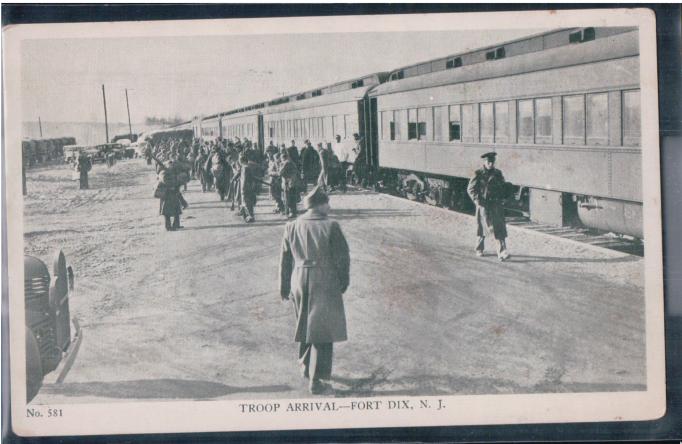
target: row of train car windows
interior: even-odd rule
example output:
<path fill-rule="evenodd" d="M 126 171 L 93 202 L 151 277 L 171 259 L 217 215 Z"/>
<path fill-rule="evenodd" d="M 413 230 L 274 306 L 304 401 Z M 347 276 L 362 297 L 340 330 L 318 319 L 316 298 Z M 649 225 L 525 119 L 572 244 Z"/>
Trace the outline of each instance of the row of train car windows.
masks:
<path fill-rule="evenodd" d="M 270 121 L 266 122 L 267 132 L 267 136 L 271 139 L 294 138 L 310 138 L 312 142 L 331 141 L 337 134 L 343 139 L 351 138 L 353 133 L 358 131 L 358 116 L 347 114 L 343 115 L 327 116 L 301 119 Z"/>
<path fill-rule="evenodd" d="M 609 145 L 640 146 L 640 98 L 639 89 L 610 93 L 581 94 L 550 98 L 527 99 L 475 104 L 467 104 L 385 111 L 381 111 L 381 138 L 385 140 L 404 140 L 497 143 L 531 143 L 543 144 L 562 143 L 568 145 Z M 555 139 L 553 131 L 561 132 Z M 620 132 L 616 138 L 615 132 Z"/>
<path fill-rule="evenodd" d="M 226 125 L 226 134 L 223 135 L 223 137 L 231 138 L 236 137 L 256 137 L 255 126 L 252 122 L 247 124 Z"/>

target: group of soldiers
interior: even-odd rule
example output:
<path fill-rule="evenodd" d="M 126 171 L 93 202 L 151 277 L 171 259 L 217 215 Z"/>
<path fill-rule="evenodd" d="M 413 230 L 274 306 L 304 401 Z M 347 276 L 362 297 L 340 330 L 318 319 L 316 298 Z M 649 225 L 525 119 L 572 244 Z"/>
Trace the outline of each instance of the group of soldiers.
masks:
<path fill-rule="evenodd" d="M 283 144 L 279 147 L 272 142 L 262 151 L 258 145 L 247 138 L 204 140 L 187 140 L 171 137 L 153 143 L 149 140 L 145 149 L 145 156 L 149 165 L 155 160 L 160 182 L 154 195 L 161 199 L 161 214 L 176 219 L 172 224 L 166 219 L 166 229 L 171 230 L 180 229 L 179 218 L 182 208 L 186 206 L 179 188 L 186 189 L 188 180 L 199 179 L 203 192 L 216 191 L 222 201 L 230 201 L 232 211 L 237 205 L 240 214 L 247 224 L 255 221 L 254 209 L 258 195 L 263 185 L 268 186 L 270 197 L 275 204 L 274 212 L 291 219 L 298 216 L 297 206 L 309 186 L 319 184 L 325 192 L 339 189 L 345 192 L 347 188 L 347 178 L 352 167 L 352 163 L 360 152 L 360 136 L 354 134 L 355 145 L 349 150 L 337 150 L 342 155 L 340 160 L 330 144 L 318 143 L 316 149 L 308 139 L 300 150 L 292 139 L 290 147 Z M 341 136 L 336 136 L 337 147 L 341 142 Z"/>

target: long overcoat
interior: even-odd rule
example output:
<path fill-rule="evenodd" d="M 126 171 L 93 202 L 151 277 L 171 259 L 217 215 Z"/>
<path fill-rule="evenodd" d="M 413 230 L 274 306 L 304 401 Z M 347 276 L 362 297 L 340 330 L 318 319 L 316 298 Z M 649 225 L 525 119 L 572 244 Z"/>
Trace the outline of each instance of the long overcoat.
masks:
<path fill-rule="evenodd" d="M 242 201 L 242 205 L 248 206 L 251 205 L 255 205 L 259 188 L 259 184 L 258 179 L 261 175 L 261 170 L 254 162 L 250 161 L 243 167 L 242 167 L 240 179 L 240 185 Z"/>
<path fill-rule="evenodd" d="M 308 211 L 297 219 L 288 223 L 285 228 L 280 261 L 280 291 L 283 296 L 288 295 L 293 302 L 297 319 L 296 324 L 295 341 L 306 343 L 325 343 L 345 341 L 347 337 L 345 310 L 342 296 L 349 284 L 349 275 L 350 259 L 348 245 L 338 223 L 315 211 Z"/>
<path fill-rule="evenodd" d="M 498 240 L 503 240 L 507 238 L 507 233 L 503 206 L 502 201 L 505 196 L 506 182 L 500 170 L 494 168 L 489 170 L 482 168 L 477 170 L 469 182 L 467 189 L 468 194 L 476 206 L 477 236 L 482 237 L 487 235 L 493 237 Z"/>
<path fill-rule="evenodd" d="M 163 183 L 165 190 L 164 197 L 160 199 L 160 214 L 166 216 L 179 216 L 182 212 L 182 203 L 180 197 L 180 193 L 179 189 L 180 185 L 178 178 L 179 172 L 175 167 L 171 167 L 160 172 L 159 177 L 159 181 Z"/>

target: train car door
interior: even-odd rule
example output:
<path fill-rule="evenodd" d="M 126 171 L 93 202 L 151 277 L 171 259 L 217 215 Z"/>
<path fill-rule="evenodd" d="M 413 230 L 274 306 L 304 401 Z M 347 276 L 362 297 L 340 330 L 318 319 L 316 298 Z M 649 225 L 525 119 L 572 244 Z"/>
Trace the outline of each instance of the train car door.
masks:
<path fill-rule="evenodd" d="M 364 154 L 362 160 L 366 169 L 367 183 L 373 185 L 378 167 L 378 133 L 377 110 L 377 103 L 376 98 L 365 98 L 358 103 L 360 135 L 362 139 L 362 147 Z"/>

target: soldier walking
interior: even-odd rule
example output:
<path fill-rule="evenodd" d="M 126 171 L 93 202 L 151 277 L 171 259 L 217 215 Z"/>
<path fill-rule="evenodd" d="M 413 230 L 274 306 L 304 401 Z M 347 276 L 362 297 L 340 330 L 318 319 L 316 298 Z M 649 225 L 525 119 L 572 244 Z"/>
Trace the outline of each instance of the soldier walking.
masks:
<path fill-rule="evenodd" d="M 88 177 L 88 173 L 92 167 L 92 163 L 89 157 L 85 153 L 81 152 L 76 165 L 76 169 L 79 173 L 79 177 L 80 189 L 89 189 Z"/>
<path fill-rule="evenodd" d="M 469 182 L 467 189 L 468 194 L 476 206 L 477 235 L 478 239 L 475 251 L 477 256 L 483 256 L 485 235 L 493 236 L 498 244 L 498 257 L 500 261 L 504 261 L 510 257 L 506 247 L 506 241 L 507 233 L 503 206 L 502 201 L 505 196 L 506 183 L 501 171 L 495 168 L 496 152 L 489 152 L 481 156 L 484 160 L 483 168 L 477 170 Z"/>
<path fill-rule="evenodd" d="M 327 217 L 330 208 L 328 197 L 318 185 L 304 198 L 304 206 L 308 211 L 296 220 L 286 224 L 282 243 L 280 261 L 280 293 L 282 300 L 292 300 L 296 315 L 295 341 L 299 343 L 299 360 L 302 376 L 309 379 L 309 391 L 314 394 L 324 393 L 330 387 L 325 381 L 331 380 L 333 349 L 333 343 L 347 340 L 345 310 L 342 296 L 349 284 L 350 255 L 347 242 L 338 223 Z"/>
<path fill-rule="evenodd" d="M 161 191 L 157 194 L 160 200 L 160 214 L 164 216 L 165 222 L 165 229 L 168 231 L 174 231 L 183 228 L 180 224 L 180 217 L 184 204 L 184 200 L 179 189 L 182 184 L 181 172 L 175 165 L 175 161 L 170 159 L 168 167 L 164 166 L 161 162 L 157 161 L 161 166 L 161 170 L 159 174 L 159 182 L 158 189 Z M 173 219 L 171 224 L 171 218 Z"/>

